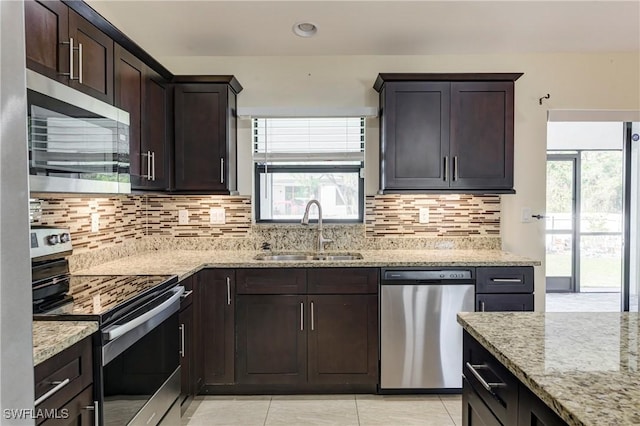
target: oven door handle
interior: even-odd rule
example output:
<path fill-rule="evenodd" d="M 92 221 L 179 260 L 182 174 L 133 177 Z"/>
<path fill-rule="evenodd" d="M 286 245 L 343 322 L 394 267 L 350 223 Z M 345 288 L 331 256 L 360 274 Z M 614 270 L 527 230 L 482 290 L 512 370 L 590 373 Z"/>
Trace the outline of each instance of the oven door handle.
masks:
<path fill-rule="evenodd" d="M 107 342 L 115 339 L 121 336 L 153 318 L 172 305 L 179 300 L 185 289 L 183 286 L 177 286 L 171 289 L 174 294 L 164 302 L 147 312 L 122 325 L 109 330 L 103 331 L 103 337 Z"/>

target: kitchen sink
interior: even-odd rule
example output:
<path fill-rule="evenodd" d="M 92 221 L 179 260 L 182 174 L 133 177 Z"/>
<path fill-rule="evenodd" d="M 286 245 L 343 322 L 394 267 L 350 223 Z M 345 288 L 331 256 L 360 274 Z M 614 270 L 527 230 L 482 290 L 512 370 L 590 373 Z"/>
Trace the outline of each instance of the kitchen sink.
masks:
<path fill-rule="evenodd" d="M 357 253 L 323 253 L 307 254 L 303 253 L 291 254 L 268 254 L 259 254 L 253 259 L 261 261 L 336 261 L 359 260 L 363 258 L 361 254 Z"/>

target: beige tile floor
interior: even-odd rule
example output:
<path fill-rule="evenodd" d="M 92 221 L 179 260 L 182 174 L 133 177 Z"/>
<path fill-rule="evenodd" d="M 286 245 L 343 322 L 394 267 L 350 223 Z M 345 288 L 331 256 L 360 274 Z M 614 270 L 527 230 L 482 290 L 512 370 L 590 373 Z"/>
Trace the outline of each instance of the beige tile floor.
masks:
<path fill-rule="evenodd" d="M 286 396 L 203 396 L 195 398 L 183 416 L 181 426 L 238 425 L 364 425 L 405 426 L 412 425 L 435 426 L 462 426 L 461 395 L 313 395 L 288 395 Z"/>

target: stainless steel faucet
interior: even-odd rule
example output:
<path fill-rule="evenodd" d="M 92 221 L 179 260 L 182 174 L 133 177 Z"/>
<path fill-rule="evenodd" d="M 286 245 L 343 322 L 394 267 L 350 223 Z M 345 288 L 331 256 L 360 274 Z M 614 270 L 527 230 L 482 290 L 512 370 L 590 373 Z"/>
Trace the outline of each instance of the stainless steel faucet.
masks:
<path fill-rule="evenodd" d="M 309 214 L 310 208 L 312 204 L 316 204 L 318 208 L 318 232 L 317 247 L 317 251 L 320 252 L 324 251 L 324 244 L 333 241 L 330 239 L 325 239 L 322 234 L 322 210 L 320 202 L 318 200 L 312 199 L 307 203 L 303 217 L 301 221 L 303 225 L 309 225 Z"/>

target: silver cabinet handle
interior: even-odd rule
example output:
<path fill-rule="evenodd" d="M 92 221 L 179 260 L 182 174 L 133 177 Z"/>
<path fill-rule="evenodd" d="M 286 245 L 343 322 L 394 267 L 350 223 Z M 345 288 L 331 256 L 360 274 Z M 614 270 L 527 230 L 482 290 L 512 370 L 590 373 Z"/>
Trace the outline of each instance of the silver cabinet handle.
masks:
<path fill-rule="evenodd" d="M 468 362 L 465 363 L 467 367 L 481 384 L 486 390 L 493 393 L 493 389 L 499 387 L 504 387 L 507 385 L 501 382 L 495 383 L 488 383 L 479 373 L 476 369 L 489 369 L 485 364 L 477 365 L 472 365 Z"/>
<path fill-rule="evenodd" d="M 231 299 L 230 282 L 230 277 L 226 277 L 227 293 L 227 305 L 231 305 Z"/>
<path fill-rule="evenodd" d="M 193 292 L 193 290 L 190 290 L 186 291 L 182 294 L 181 299 L 185 299 L 190 296 Z"/>
<path fill-rule="evenodd" d="M 480 301 L 479 305 L 480 309 L 480 312 L 485 312 L 485 303 L 484 301 Z"/>
<path fill-rule="evenodd" d="M 63 388 L 70 383 L 70 379 L 66 378 L 65 380 L 61 381 L 56 381 L 50 383 L 54 385 L 56 385 L 55 386 L 40 397 L 34 402 L 34 406 L 37 406 L 54 394 L 58 392 Z"/>
<path fill-rule="evenodd" d="M 304 303 L 302 302 L 300 302 L 300 331 L 304 331 Z"/>
<path fill-rule="evenodd" d="M 452 180 L 455 181 L 457 181 L 458 175 L 458 158 L 459 157 L 455 156 L 453 158 L 453 176 Z"/>
<path fill-rule="evenodd" d="M 78 80 L 81 85 L 83 82 L 83 50 L 82 43 L 78 43 L 79 62 L 78 73 Z"/>
<path fill-rule="evenodd" d="M 314 331 L 315 327 L 314 326 L 314 302 L 311 302 L 310 306 L 311 310 L 311 331 Z"/>
<path fill-rule="evenodd" d="M 181 337 L 181 343 L 180 354 L 183 359 L 185 356 L 185 326 L 184 324 L 180 324 L 179 329 L 180 329 Z"/>
<path fill-rule="evenodd" d="M 491 281 L 494 282 L 516 283 L 518 283 L 522 282 L 522 280 L 517 278 L 492 278 Z"/>
<path fill-rule="evenodd" d="M 224 183 L 224 158 L 221 158 L 220 161 L 220 167 L 221 171 L 220 180 L 221 183 Z"/>
<path fill-rule="evenodd" d="M 60 75 L 68 76 L 70 80 L 74 80 L 74 74 L 73 57 L 73 53 L 76 48 L 74 48 L 74 40 L 71 36 L 68 42 L 62 42 L 61 44 L 65 45 L 69 45 L 70 48 L 69 53 L 69 72 L 67 73 L 60 73 Z"/>
<path fill-rule="evenodd" d="M 147 174 L 146 178 L 147 180 L 151 180 L 151 151 L 147 151 L 147 155 L 146 153 L 147 159 Z"/>
<path fill-rule="evenodd" d="M 98 401 L 93 401 L 93 405 L 87 406 L 83 408 L 90 411 L 94 411 L 94 425 L 99 425 L 99 408 Z"/>
<path fill-rule="evenodd" d="M 448 156 L 445 156 L 444 159 L 444 165 L 443 169 L 444 181 L 447 181 L 448 179 Z"/>
<path fill-rule="evenodd" d="M 155 152 L 151 152 L 152 169 L 151 174 L 151 180 L 153 181 L 157 180 L 155 178 Z"/>

